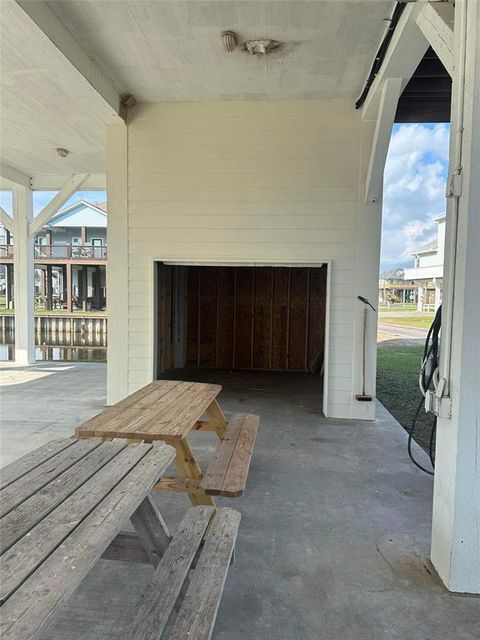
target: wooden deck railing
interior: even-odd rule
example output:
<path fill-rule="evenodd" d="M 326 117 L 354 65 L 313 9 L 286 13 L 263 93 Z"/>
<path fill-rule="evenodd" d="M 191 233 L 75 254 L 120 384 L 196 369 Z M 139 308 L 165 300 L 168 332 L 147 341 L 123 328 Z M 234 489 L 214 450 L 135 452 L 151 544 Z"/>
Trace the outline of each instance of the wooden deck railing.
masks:
<path fill-rule="evenodd" d="M 61 260 L 75 261 L 90 260 L 107 260 L 107 246 L 75 245 L 34 245 L 34 260 L 36 261 L 56 259 Z M 13 260 L 14 254 L 14 245 L 0 245 L 0 260 Z"/>
<path fill-rule="evenodd" d="M 0 259 L 14 260 L 13 259 L 13 245 L 0 245 Z"/>

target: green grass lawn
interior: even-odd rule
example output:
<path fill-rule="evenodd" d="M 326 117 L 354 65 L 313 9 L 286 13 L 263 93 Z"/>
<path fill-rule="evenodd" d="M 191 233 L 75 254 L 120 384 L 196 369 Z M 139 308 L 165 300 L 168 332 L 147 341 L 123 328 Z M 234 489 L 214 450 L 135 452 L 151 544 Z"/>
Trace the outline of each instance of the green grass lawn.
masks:
<path fill-rule="evenodd" d="M 432 323 L 434 318 L 434 314 L 426 314 L 423 316 L 409 316 L 391 317 L 387 317 L 379 316 L 379 324 L 386 324 L 410 327 L 415 328 L 429 329 Z"/>
<path fill-rule="evenodd" d="M 380 304 L 378 308 L 379 312 L 386 311 L 393 312 L 417 311 L 417 303 L 395 303 L 391 305 Z"/>
<path fill-rule="evenodd" d="M 423 346 L 385 346 L 378 344 L 377 397 L 388 410 L 407 431 L 411 425 L 414 414 L 421 398 L 421 394 L 418 385 L 418 377 L 421 359 L 423 352 Z M 428 451 L 431 426 L 433 422 L 433 415 L 425 413 L 422 409 L 417 422 L 414 438 L 423 449 Z"/>

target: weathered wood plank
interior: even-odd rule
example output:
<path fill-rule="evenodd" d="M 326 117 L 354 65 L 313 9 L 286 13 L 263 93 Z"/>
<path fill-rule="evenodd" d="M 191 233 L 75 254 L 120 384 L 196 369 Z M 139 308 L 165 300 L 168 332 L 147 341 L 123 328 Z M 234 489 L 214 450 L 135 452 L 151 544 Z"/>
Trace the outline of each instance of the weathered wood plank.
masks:
<path fill-rule="evenodd" d="M 35 571 L 41 564 L 65 539 L 109 493 L 148 452 L 148 446 L 138 445 L 125 449 L 71 495 L 59 506 L 40 522 L 31 531 L 0 557 L 0 574 L 2 578 L 0 585 L 0 602 L 7 600 L 17 587 Z M 117 446 L 112 443 L 104 443 L 102 447 Z"/>
<path fill-rule="evenodd" d="M 221 390 L 220 385 L 174 381 L 159 381 L 147 385 L 148 393 L 138 396 L 139 392 L 129 397 L 129 402 L 119 409 L 117 404 L 111 407 L 91 420 L 77 428 L 76 432 L 78 437 L 142 438 L 148 441 L 159 440 L 170 441 L 183 438 L 192 428 Z M 119 404 L 125 403 L 126 399 Z"/>
<path fill-rule="evenodd" d="M 161 637 L 169 620 L 171 613 L 184 584 L 193 561 L 196 555 L 214 511 L 213 507 L 202 506 L 189 509 L 182 521 L 175 536 L 157 568 L 153 580 L 148 584 L 137 605 L 135 615 L 131 625 L 125 635 L 125 640 L 150 640 Z M 190 636 L 184 635 L 183 640 Z"/>
<path fill-rule="evenodd" d="M 210 462 L 201 484 L 207 495 L 221 495 L 232 497 L 241 496 L 245 488 L 255 439 L 259 421 L 259 417 L 251 414 L 236 414 L 230 421 L 228 426 L 214 456 Z"/>
<path fill-rule="evenodd" d="M 175 464 L 179 475 L 181 479 L 191 479 L 200 481 L 202 478 L 202 472 L 194 456 L 186 437 L 184 440 L 173 442 L 176 450 Z M 214 500 L 211 496 L 207 496 L 204 492 L 201 493 L 194 491 L 188 494 L 191 502 L 193 506 L 205 505 L 210 506 L 215 506 Z"/>
<path fill-rule="evenodd" d="M 219 438 L 223 438 L 226 429 L 228 425 L 228 421 L 227 421 L 223 412 L 216 399 L 214 399 L 211 403 L 209 407 L 207 407 L 206 412 L 211 421 L 216 427 L 216 431 Z"/>
<path fill-rule="evenodd" d="M 149 384 L 103 411 L 78 427 L 75 434 L 79 437 L 108 436 L 115 432 L 118 425 L 127 422 L 138 414 L 138 409 L 146 409 L 153 404 L 158 406 L 158 402 L 166 396 L 171 397 L 171 392 L 182 384 L 178 381 L 156 381 Z"/>
<path fill-rule="evenodd" d="M 9 485 L 0 492 L 0 517 L 2 517 L 52 481 L 100 445 L 100 442 L 84 441 L 77 441 L 75 444 L 61 451 L 51 458 L 17 480 Z"/>
<path fill-rule="evenodd" d="M 150 448 L 146 445 L 137 445 L 131 449 L 138 450 L 148 447 L 148 451 L 136 465 L 43 563 L 32 576 L 27 579 L 7 601 L 3 606 L 0 630 L 3 634 L 1 640 L 28 640 L 38 631 L 62 600 L 71 594 L 116 536 L 125 520 L 129 518 L 173 459 L 173 449 L 160 444 Z"/>
<path fill-rule="evenodd" d="M 80 486 L 100 470 L 100 468 L 116 455 L 125 447 L 127 443 L 117 443 L 107 447 L 101 445 L 51 482 L 10 512 L 0 520 L 0 555 L 2 554 L 74 492 Z"/>
<path fill-rule="evenodd" d="M 220 509 L 208 531 L 203 548 L 170 636 L 170 640 L 210 640 L 212 634 L 234 547 L 241 517 L 239 512 L 229 509 Z"/>
<path fill-rule="evenodd" d="M 131 521 L 143 545 L 148 556 L 154 567 L 157 566 L 169 545 L 171 539 L 171 535 L 158 509 L 150 496 L 147 495 L 136 511 L 131 517 Z"/>
<path fill-rule="evenodd" d="M 185 437 L 205 411 L 212 403 L 220 391 L 220 386 L 207 384 L 209 385 L 196 384 L 194 389 L 189 391 L 187 396 L 182 403 L 174 406 L 169 414 L 164 419 L 165 423 L 162 427 L 162 432 L 166 435 L 181 437 Z"/>
<path fill-rule="evenodd" d="M 231 457 L 230 462 L 223 481 L 220 495 L 228 497 L 236 497 L 242 495 L 245 489 L 259 422 L 258 416 L 252 415 L 247 415 L 244 423 L 238 437 L 237 442 Z"/>
<path fill-rule="evenodd" d="M 27 473 L 31 471 L 41 464 L 48 460 L 61 451 L 75 444 L 76 441 L 73 437 L 68 439 L 54 440 L 36 449 L 1 469 L 0 470 L 0 491 Z"/>
<path fill-rule="evenodd" d="M 103 554 L 102 559 L 121 561 L 149 564 L 151 563 L 150 559 L 147 554 L 143 545 L 136 533 L 128 532 L 120 532 L 110 544 Z"/>

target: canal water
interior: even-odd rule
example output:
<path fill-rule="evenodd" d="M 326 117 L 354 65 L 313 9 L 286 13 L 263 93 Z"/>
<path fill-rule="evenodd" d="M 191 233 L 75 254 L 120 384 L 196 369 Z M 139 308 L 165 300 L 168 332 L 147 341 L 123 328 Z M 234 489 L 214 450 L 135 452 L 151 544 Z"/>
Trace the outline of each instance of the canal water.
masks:
<path fill-rule="evenodd" d="M 106 362 L 107 337 L 105 332 L 67 331 L 53 332 L 45 330 L 35 331 L 36 351 L 36 360 L 41 361 L 61 361 Z M 8 330 L 0 332 L 0 361 L 14 360 L 14 331 Z"/>

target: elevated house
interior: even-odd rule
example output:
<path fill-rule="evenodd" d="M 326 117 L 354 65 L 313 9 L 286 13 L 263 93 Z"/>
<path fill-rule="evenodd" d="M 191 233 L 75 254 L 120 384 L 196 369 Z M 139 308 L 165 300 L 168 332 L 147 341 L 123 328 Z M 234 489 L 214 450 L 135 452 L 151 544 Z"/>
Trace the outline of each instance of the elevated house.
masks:
<path fill-rule="evenodd" d="M 431 559 L 443 582 L 453 591 L 480 593 L 479 515 L 480 451 L 479 339 L 480 307 L 471 292 L 478 289 L 480 221 L 480 3 L 470 0 L 451 2 L 394 2 L 390 0 L 245 2 L 207 1 L 128 3 L 86 1 L 28 2 L 9 0 L 2 3 L 3 19 L 13 36 L 2 43 L 2 185 L 13 190 L 14 218 L 1 211 L 1 220 L 14 234 L 16 360 L 25 364 L 34 361 L 33 318 L 33 254 L 36 234 L 77 189 L 108 189 L 108 403 L 113 403 L 159 377 L 187 375 L 186 367 L 196 367 L 198 375 L 217 369 L 295 371 L 314 384 L 326 419 L 358 420 L 358 440 L 362 439 L 362 421 L 375 421 L 375 402 L 361 400 L 365 393 L 375 396 L 377 315 L 362 302 L 377 300 L 384 168 L 393 122 L 452 122 L 441 360 L 438 393 L 431 397 L 431 409 L 438 416 Z M 32 219 L 32 189 L 58 190 L 55 200 Z M 234 30 L 233 46 L 223 47 L 221 33 Z M 342 459 L 342 470 L 355 475 L 351 460 Z M 241 45 L 257 38 L 268 39 L 267 45 Z M 22 53 L 26 49 L 35 64 L 26 66 Z M 332 432 L 343 424 L 332 420 Z"/>
<path fill-rule="evenodd" d="M 106 299 L 107 223 L 106 203 L 91 203 L 81 200 L 63 208 L 56 214 L 39 230 L 34 239 L 35 293 L 38 306 L 47 309 L 64 308 L 70 311 L 78 309 L 83 311 L 105 309 Z M 0 243 L 0 263 L 4 268 L 4 289 L 7 308 L 13 307 L 13 285 L 14 277 L 13 268 L 15 247 L 14 239 L 4 227 L 3 237 Z"/>
<path fill-rule="evenodd" d="M 399 267 L 384 272 L 380 274 L 379 283 L 379 302 L 383 304 L 396 303 L 412 303 L 417 301 L 417 287 L 414 282 L 405 278 L 405 268 Z"/>
<path fill-rule="evenodd" d="M 446 215 L 442 215 L 435 219 L 437 224 L 436 237 L 431 241 L 418 249 L 412 254 L 414 258 L 414 266 L 405 270 L 405 277 L 416 284 L 418 288 L 418 311 L 436 311 L 442 300 L 445 252 L 445 237 Z"/>

